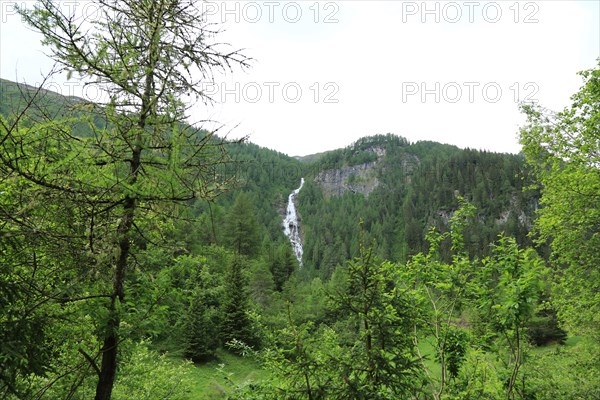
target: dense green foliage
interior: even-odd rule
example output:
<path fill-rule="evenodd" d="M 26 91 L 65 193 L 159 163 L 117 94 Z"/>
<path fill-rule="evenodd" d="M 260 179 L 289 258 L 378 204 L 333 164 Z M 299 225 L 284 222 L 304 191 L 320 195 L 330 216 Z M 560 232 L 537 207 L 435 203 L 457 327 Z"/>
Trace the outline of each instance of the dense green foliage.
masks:
<path fill-rule="evenodd" d="M 597 334 L 600 323 L 600 274 L 598 266 L 600 262 L 600 209 L 598 205 L 600 197 L 600 67 L 580 73 L 585 82 L 579 92 L 572 96 L 573 105 L 556 114 L 545 111 L 541 106 L 530 105 L 523 107 L 529 122 L 521 131 L 521 142 L 542 193 L 540 210 L 536 230 L 540 242 L 549 243 L 552 250 L 552 262 L 555 272 L 555 294 L 554 301 L 560 304 L 561 316 L 571 329 L 590 332 Z"/>
<path fill-rule="evenodd" d="M 288 323 L 286 327 L 265 334 L 269 341 L 266 349 L 257 355 L 276 375 L 275 384 L 266 384 L 256 388 L 242 388 L 238 398 L 266 398 L 270 399 L 293 398 L 320 399 L 324 398 L 347 399 L 390 399 L 403 398 L 419 390 L 419 374 L 411 338 L 411 323 L 414 311 L 406 291 L 397 286 L 397 270 L 392 263 L 376 259 L 371 248 L 361 247 L 360 255 L 339 272 L 342 276 L 339 285 L 330 285 L 328 292 L 327 312 L 336 316 L 334 323 L 317 325 L 312 321 L 298 324 L 293 318 L 288 304 Z"/>
<path fill-rule="evenodd" d="M 186 36 L 197 21 L 184 1 L 109 2 L 116 12 L 104 27 L 114 34 L 109 47 L 96 34 L 86 38 L 45 0 L 37 11 L 23 14 L 29 23 L 43 32 L 57 62 L 69 70 L 97 77 L 112 97 L 108 104 L 98 105 L 1 80 L 0 95 L 0 397 L 10 399 L 198 399 L 198 365 L 211 366 L 243 355 L 263 379 L 252 382 L 231 379 L 224 364 L 219 367 L 221 399 L 529 399 L 591 399 L 599 396 L 598 265 L 600 169 L 598 124 L 600 116 L 600 68 L 583 72 L 584 84 L 567 110 L 552 116 L 535 106 L 523 106 L 529 119 L 521 134 L 525 156 L 490 153 L 429 142 L 412 143 L 391 134 L 363 138 L 346 148 L 298 160 L 243 141 L 228 141 L 185 123 L 185 109 L 179 97 L 197 90 L 191 75 L 168 67 L 176 59 L 205 71 L 246 60 L 237 53 L 216 53 L 196 36 Z M 305 256 L 299 264 L 281 227 L 288 198 L 303 176 L 307 181 L 297 197 Z M 177 45 L 177 40 L 203 48 L 210 61 Z M 144 67 L 129 71 L 131 62 Z"/>

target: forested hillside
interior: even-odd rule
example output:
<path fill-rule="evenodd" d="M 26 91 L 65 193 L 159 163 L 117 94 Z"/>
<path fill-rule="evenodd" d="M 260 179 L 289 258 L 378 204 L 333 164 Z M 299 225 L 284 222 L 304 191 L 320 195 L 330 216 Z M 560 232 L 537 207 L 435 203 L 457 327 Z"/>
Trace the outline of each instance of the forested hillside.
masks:
<path fill-rule="evenodd" d="M 107 92 L 108 102 L 96 104 L 4 80 L 0 81 L 0 397 L 8 399 L 335 399 L 353 400 L 600 399 L 599 303 L 600 191 L 599 163 L 600 67 L 580 73 L 584 83 L 569 107 L 553 115 L 537 105 L 522 105 L 527 122 L 520 131 L 523 154 L 498 154 L 431 142 L 412 142 L 391 134 L 364 137 L 344 148 L 298 159 L 188 123 L 188 105 L 181 99 L 205 97 L 195 77 L 211 77 L 214 70 L 246 68 L 250 60 L 240 51 L 212 46 L 199 10 L 182 1 L 106 1 L 111 10 L 85 34 L 51 0 L 42 0 L 37 8 L 20 11 L 25 23 L 44 34 L 52 59 L 71 72 L 94 79 Z M 290 195 L 305 178 L 296 200 L 304 256 L 298 261 L 283 228 Z M 229 371 L 250 370 L 242 379 Z"/>
<path fill-rule="evenodd" d="M 299 185 L 300 178 L 305 177 L 307 182 L 298 199 L 303 237 L 305 242 L 305 261 L 308 268 L 327 278 L 335 267 L 358 254 L 358 222 L 362 219 L 367 237 L 378 242 L 377 254 L 391 261 L 405 262 L 410 256 L 427 249 L 425 235 L 432 226 L 444 231 L 462 196 L 478 208 L 477 222 L 465 234 L 471 256 L 487 256 L 489 243 L 501 232 L 514 236 L 521 245 L 532 243 L 527 238 L 538 202 L 538 192 L 523 190 L 530 184 L 523 156 L 464 149 L 433 142 L 410 143 L 404 138 L 388 134 L 365 137 L 345 148 L 298 160 L 243 140 L 223 141 L 228 157 L 227 162 L 219 167 L 219 172 L 228 178 L 228 186 L 222 194 L 210 201 L 193 201 L 185 211 L 190 221 L 183 227 L 188 247 L 196 245 L 224 244 L 224 218 L 239 193 L 246 193 L 253 206 L 261 237 L 266 246 L 285 243 L 281 225 L 288 194 Z M 36 106 L 28 109 L 29 113 L 35 113 L 37 108 L 50 110 L 51 115 L 72 114 L 80 118 L 82 99 L 63 97 L 50 91 L 43 91 L 36 95 Z M 37 94 L 34 88 L 3 80 L 0 94 L 6 117 L 25 106 L 29 98 Z M 75 130 L 82 138 L 91 134 L 88 125 L 75 126 Z M 92 121 L 97 128 L 102 127 L 97 117 Z M 365 185 L 371 189 L 367 192 L 361 190 Z M 323 180 L 329 175 L 333 180 Z"/>
<path fill-rule="evenodd" d="M 328 153 L 309 165 L 311 178 L 299 197 L 300 209 L 306 242 L 306 261 L 308 265 L 321 271 L 327 277 L 337 265 L 358 254 L 358 221 L 363 219 L 366 236 L 378 243 L 377 254 L 391 261 L 405 262 L 410 256 L 427 249 L 425 235 L 432 226 L 446 231 L 451 216 L 458 207 L 460 197 L 465 198 L 478 208 L 477 221 L 464 233 L 468 252 L 472 257 L 488 255 L 489 244 L 502 232 L 515 237 L 521 245 L 530 244 L 528 236 L 537 203 L 536 191 L 523 191 L 529 183 L 523 156 L 460 149 L 452 146 L 429 142 L 408 143 L 405 139 L 390 135 L 381 135 L 362 139 L 345 149 Z M 361 187 L 373 188 L 367 193 L 360 191 Z M 342 192 L 331 194 L 332 189 L 343 188 Z M 329 174 L 334 180 L 322 179 Z M 444 256 L 449 249 L 442 249 Z"/>

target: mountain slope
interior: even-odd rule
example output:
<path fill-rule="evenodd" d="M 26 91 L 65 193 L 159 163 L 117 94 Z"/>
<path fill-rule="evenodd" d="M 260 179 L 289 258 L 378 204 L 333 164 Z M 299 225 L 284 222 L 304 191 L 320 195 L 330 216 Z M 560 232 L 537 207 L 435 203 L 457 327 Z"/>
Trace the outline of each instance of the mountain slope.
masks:
<path fill-rule="evenodd" d="M 223 244 L 225 221 L 232 204 L 240 192 L 246 192 L 252 201 L 262 240 L 263 252 L 287 242 L 281 230 L 288 194 L 298 186 L 302 176 L 307 182 L 297 198 L 304 248 L 304 265 L 310 276 L 316 274 L 328 277 L 336 266 L 358 253 L 359 221 L 363 221 L 365 239 L 376 241 L 378 254 L 393 261 L 405 261 L 410 255 L 426 249 L 425 234 L 432 225 L 444 231 L 461 195 L 479 209 L 479 216 L 467 233 L 467 245 L 471 256 L 487 255 L 487 246 L 502 231 L 517 238 L 520 243 L 525 243 L 536 205 L 537 193 L 522 192 L 528 181 L 522 156 L 464 149 L 433 142 L 410 143 L 404 138 L 388 134 L 363 138 L 345 148 L 299 158 L 295 158 L 249 143 L 232 143 L 225 145 L 233 162 L 220 171 L 238 178 L 230 190 L 211 204 L 200 202 L 190 203 L 186 214 L 191 218 L 180 227 L 181 240 L 188 248 L 210 244 Z M 22 108 L 35 89 L 4 80 L 0 80 L 0 113 L 9 120 Z M 84 101 L 43 90 L 40 101 L 58 117 L 63 116 L 67 105 Z M 449 248 L 443 248 L 443 257 Z"/>
<path fill-rule="evenodd" d="M 349 147 L 325 155 L 311 165 L 311 175 L 299 197 L 299 209 L 302 216 L 305 242 L 305 264 L 328 276 L 338 263 L 357 254 L 359 239 L 359 221 L 363 220 L 366 238 L 377 241 L 380 256 L 395 261 L 405 261 L 408 256 L 426 249 L 425 234 L 430 227 L 434 226 L 442 230 L 447 229 L 449 218 L 458 207 L 460 196 L 471 202 L 479 209 L 479 215 L 467 234 L 467 243 L 470 254 L 479 257 L 487 254 L 487 243 L 493 242 L 501 231 L 517 238 L 520 243 L 528 242 L 527 236 L 537 203 L 535 193 L 522 192 L 527 183 L 523 157 L 516 155 L 500 154 L 459 148 L 432 142 L 409 143 L 405 139 L 387 135 L 364 138 Z"/>

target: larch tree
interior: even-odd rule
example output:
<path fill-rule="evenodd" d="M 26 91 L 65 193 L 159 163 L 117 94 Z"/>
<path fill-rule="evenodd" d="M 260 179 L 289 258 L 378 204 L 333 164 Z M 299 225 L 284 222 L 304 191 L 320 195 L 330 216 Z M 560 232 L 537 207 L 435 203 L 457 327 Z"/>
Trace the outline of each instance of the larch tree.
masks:
<path fill-rule="evenodd" d="M 212 82 L 215 73 L 249 65 L 249 58 L 213 40 L 216 33 L 203 15 L 202 2 L 191 0 L 95 0 L 98 15 L 94 21 L 78 18 L 75 9 L 69 15 L 56 1 L 42 0 L 32 9 L 19 9 L 26 23 L 43 34 L 43 44 L 49 48 L 49 55 L 67 75 L 78 74 L 88 84 L 95 84 L 106 96 L 106 103 L 98 105 L 78 103 L 80 120 L 57 121 L 55 116 L 43 114 L 45 125 L 36 124 L 29 135 L 18 124 L 2 123 L 2 139 L 11 145 L 3 147 L 1 159 L 4 171 L 34 186 L 61 197 L 68 197 L 79 214 L 72 217 L 78 228 L 76 246 L 85 241 L 85 248 L 80 249 L 94 271 L 93 278 L 101 283 L 97 315 L 99 349 L 95 357 L 86 354 L 86 361 L 92 365 L 98 376 L 95 394 L 97 400 L 110 400 L 117 369 L 120 343 L 125 339 L 120 331 L 129 273 L 137 267 L 135 255 L 150 238 L 140 227 L 158 229 L 177 213 L 177 204 L 214 197 L 226 183 L 216 172 L 216 165 L 228 161 L 222 145 L 214 135 L 186 123 L 188 107 L 183 100 L 185 96 L 210 102 L 202 87 L 204 82 Z M 80 115 L 91 112 L 85 136 L 76 131 L 86 119 Z"/>

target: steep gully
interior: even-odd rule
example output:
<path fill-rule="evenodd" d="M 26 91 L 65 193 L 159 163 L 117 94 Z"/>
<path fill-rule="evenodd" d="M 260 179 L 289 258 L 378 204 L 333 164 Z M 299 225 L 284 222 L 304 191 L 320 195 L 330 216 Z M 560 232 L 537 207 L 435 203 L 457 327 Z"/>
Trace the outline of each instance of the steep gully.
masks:
<path fill-rule="evenodd" d="M 292 248 L 300 266 L 302 266 L 302 258 L 303 252 L 302 241 L 300 235 L 300 228 L 297 210 L 295 204 L 295 199 L 302 188 L 304 184 L 304 178 L 301 177 L 300 186 L 289 195 L 286 215 L 283 221 L 284 234 L 289 238 Z"/>

